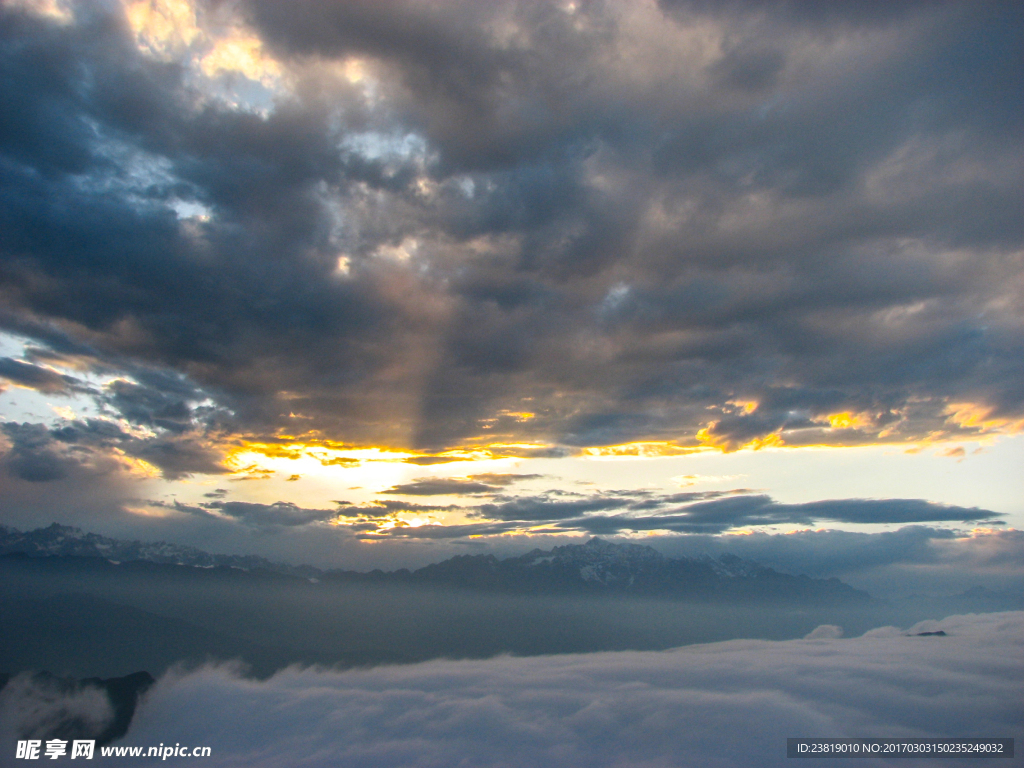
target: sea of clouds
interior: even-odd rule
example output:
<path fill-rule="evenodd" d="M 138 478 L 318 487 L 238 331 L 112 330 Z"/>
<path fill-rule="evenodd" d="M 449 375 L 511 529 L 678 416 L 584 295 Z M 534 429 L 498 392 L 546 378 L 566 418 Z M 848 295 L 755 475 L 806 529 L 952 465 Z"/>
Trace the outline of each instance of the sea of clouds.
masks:
<path fill-rule="evenodd" d="M 1024 669 L 1024 612 L 957 616 L 918 624 L 908 630 L 883 627 L 854 638 L 843 638 L 839 627 L 821 627 L 802 640 L 776 641 L 737 640 L 656 652 L 625 652 L 431 662 L 345 671 L 292 667 L 262 681 L 248 678 L 230 664 L 169 673 L 147 694 L 122 745 L 176 744 L 210 746 L 213 755 L 200 761 L 207 768 L 218 766 L 506 766 L 520 768 L 556 766 L 657 766 L 760 767 L 792 765 L 786 757 L 786 737 L 1016 737 L 1024 735 L 1021 692 Z M 859 760 L 858 766 L 936 766 L 935 760 Z M 140 762 L 124 758 L 101 758 L 97 752 L 94 765 Z M 974 760 L 943 760 L 941 766 L 974 765 Z M 1022 765 L 1019 758 L 997 761 L 1000 766 Z M 919 634 L 942 629 L 946 636 Z"/>

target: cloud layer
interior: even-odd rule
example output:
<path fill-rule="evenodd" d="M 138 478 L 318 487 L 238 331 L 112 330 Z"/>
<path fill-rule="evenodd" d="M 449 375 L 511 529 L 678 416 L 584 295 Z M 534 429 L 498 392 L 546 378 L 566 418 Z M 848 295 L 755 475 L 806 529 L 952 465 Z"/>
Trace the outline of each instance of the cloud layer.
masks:
<path fill-rule="evenodd" d="M 494 766 L 658 766 L 693 764 L 724 767 L 785 765 L 785 738 L 792 736 L 866 737 L 1020 736 L 1021 713 L 1019 697 L 1024 613 L 954 616 L 918 625 L 906 632 L 886 627 L 852 639 L 836 639 L 836 627 L 824 628 L 811 639 L 780 642 L 734 641 L 661 652 L 634 652 L 430 663 L 342 672 L 289 669 L 264 682 L 251 681 L 224 667 L 165 677 L 140 708 L 123 744 L 179 743 L 212 747 L 211 765 Z M 947 637 L 907 636 L 942 629 Z"/>
<path fill-rule="evenodd" d="M 824 13 L 802 3 L 386 3 L 245 1 L 235 8 L 216 3 L 72 3 L 61 13 L 27 2 L 5 4 L 0 19 L 0 113 L 0 287 L 4 328 L 32 340 L 36 353 L 0 362 L 0 377 L 53 394 L 81 384 L 57 362 L 127 375 L 95 393 L 113 412 L 163 438 L 321 434 L 340 440 L 438 450 L 481 440 L 578 448 L 646 440 L 732 448 L 758 441 L 843 444 L 971 434 L 1014 427 L 1024 415 L 1021 319 L 1021 9 L 1016 2 L 905 4 L 892 13 L 843 3 Z M 178 445 L 147 453 L 170 475 L 209 466 Z"/>

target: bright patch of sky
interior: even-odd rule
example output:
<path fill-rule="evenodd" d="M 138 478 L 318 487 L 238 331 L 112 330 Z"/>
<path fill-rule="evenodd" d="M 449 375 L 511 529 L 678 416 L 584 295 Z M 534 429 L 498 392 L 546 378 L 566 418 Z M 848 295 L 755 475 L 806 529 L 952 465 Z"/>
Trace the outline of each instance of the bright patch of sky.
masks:
<path fill-rule="evenodd" d="M 227 487 L 230 500 L 270 503 L 284 500 L 309 508 L 327 508 L 339 501 L 360 505 L 403 496 L 385 493 L 390 488 L 424 478 L 463 478 L 486 473 L 536 475 L 501 491 L 520 496 L 546 493 L 587 495 L 613 491 L 649 491 L 660 495 L 689 491 L 743 491 L 768 494 L 783 504 L 847 498 L 893 498 L 916 499 L 1006 513 L 1006 525 L 1024 528 L 1024 480 L 1019 470 L 1024 464 L 1024 436 L 1017 433 L 972 442 L 830 448 L 773 448 L 723 453 L 711 450 L 687 455 L 640 458 L 624 456 L 574 457 L 555 459 L 502 458 L 420 466 L 402 461 L 412 454 L 375 449 L 339 450 L 308 447 L 289 458 L 253 452 L 234 453 L 227 462 L 236 474 L 225 476 L 196 476 L 180 481 L 147 481 L 152 497 L 199 503 L 213 487 Z M 46 394 L 11 384 L 0 395 L 0 421 L 58 423 L 63 420 L 104 417 L 104 410 L 89 394 Z M 414 498 L 421 504 L 474 506 L 488 499 L 482 497 L 451 495 Z M 0 334 L 0 356 L 18 359 L 25 355 L 26 341 L 12 334 Z M 71 375 L 99 390 L 118 377 L 47 366 Z M 464 522 L 463 514 L 435 514 L 432 519 L 445 522 Z M 834 524 L 829 527 L 859 530 L 866 526 Z"/>
<path fill-rule="evenodd" d="M 340 144 L 341 148 L 358 154 L 370 160 L 393 160 L 407 161 L 415 158 L 422 164 L 426 159 L 429 150 L 426 141 L 420 136 L 414 133 L 400 135 L 394 134 L 390 135 L 374 131 L 349 134 Z"/>
<path fill-rule="evenodd" d="M 172 162 L 167 158 L 147 152 L 124 142 L 100 138 L 94 144 L 93 151 L 119 170 L 115 173 L 74 177 L 74 183 L 84 193 L 114 195 L 130 201 L 142 208 L 151 208 L 155 205 L 165 205 L 173 210 L 180 219 L 198 218 L 209 219 L 213 212 L 199 201 L 174 197 L 161 201 L 160 191 L 184 185 L 174 172 Z"/>
<path fill-rule="evenodd" d="M 52 425 L 62 421 L 92 418 L 104 418 L 117 423 L 125 432 L 139 436 L 148 436 L 152 434 L 148 428 L 140 427 L 120 418 L 112 417 L 111 413 L 90 394 L 85 392 L 69 392 L 43 393 L 33 389 L 8 382 L 0 377 L 0 421 L 17 422 L 38 422 Z M 113 382 L 127 377 L 112 373 L 102 374 L 62 367 L 51 363 L 32 363 L 62 374 L 73 376 L 85 387 L 89 387 L 98 392 Z M 21 360 L 25 354 L 26 341 L 15 335 L 0 333 L 0 356 Z"/>
<path fill-rule="evenodd" d="M 95 416 L 98 410 L 94 401 L 90 396 L 78 393 L 68 394 L 45 394 L 30 388 L 14 385 L 0 378 L 0 421 L 29 422 L 50 422 L 60 419 Z M 0 334 L 0 356 L 21 360 L 27 343 L 21 338 L 7 334 Z M 71 372 L 95 384 L 102 385 L 115 377 L 81 376 L 80 372 Z M 67 373 L 59 368 L 54 368 L 62 373 Z"/>
<path fill-rule="evenodd" d="M 253 463 L 272 472 L 257 481 L 240 483 L 221 477 L 195 478 L 187 484 L 166 484 L 164 495 L 176 494 L 179 500 L 197 503 L 214 487 L 228 488 L 230 500 L 272 503 L 283 499 L 308 508 L 328 508 L 338 500 L 357 505 L 399 499 L 432 506 L 473 506 L 491 500 L 485 497 L 456 495 L 413 497 L 384 493 L 390 488 L 422 478 L 461 478 L 488 473 L 533 475 L 501 491 L 506 495 L 527 496 L 552 492 L 567 498 L 616 491 L 645 491 L 666 495 L 686 491 L 740 491 L 767 494 L 782 504 L 851 498 L 894 498 L 915 499 L 1004 513 L 1007 527 L 1024 528 L 1024 486 L 1018 470 L 1024 463 L 1024 436 L 1003 436 L 985 444 L 963 443 L 964 457 L 943 456 L 950 446 L 934 445 L 917 450 L 907 446 L 880 446 L 802 449 L 777 448 L 725 454 L 718 452 L 641 459 L 626 457 L 603 458 L 521 459 L 515 458 L 461 462 L 425 467 L 401 462 L 401 454 L 380 453 L 352 466 L 326 464 L 310 455 L 295 459 L 254 456 L 237 456 L 237 466 Z M 901 526 L 828 523 L 827 528 L 870 531 Z M 438 522 L 465 522 L 461 513 L 433 515 Z M 776 531 L 796 530 L 798 526 L 771 526 Z"/>
<path fill-rule="evenodd" d="M 212 211 L 205 206 L 197 202 L 175 199 L 169 202 L 170 207 L 174 210 L 179 219 L 193 219 L 208 220 L 212 215 Z"/>

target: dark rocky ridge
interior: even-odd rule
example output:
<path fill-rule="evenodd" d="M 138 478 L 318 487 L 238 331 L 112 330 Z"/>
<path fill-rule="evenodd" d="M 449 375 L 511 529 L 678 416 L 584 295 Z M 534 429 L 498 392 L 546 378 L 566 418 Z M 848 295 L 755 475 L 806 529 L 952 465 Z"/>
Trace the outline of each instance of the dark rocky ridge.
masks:
<path fill-rule="evenodd" d="M 14 724 L 15 736 L 20 739 L 95 740 L 97 746 L 103 746 L 125 735 L 140 699 L 156 680 L 146 671 L 109 679 L 62 677 L 43 671 L 16 675 L 0 674 L 0 697 L 12 700 L 7 702 L 18 721 Z"/>

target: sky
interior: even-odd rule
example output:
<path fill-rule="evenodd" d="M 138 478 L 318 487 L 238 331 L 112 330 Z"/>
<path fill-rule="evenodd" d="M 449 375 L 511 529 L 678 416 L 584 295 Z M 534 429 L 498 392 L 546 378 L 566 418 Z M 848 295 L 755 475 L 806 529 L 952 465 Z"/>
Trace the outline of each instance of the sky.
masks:
<path fill-rule="evenodd" d="M 643 539 L 670 553 L 727 548 L 825 573 L 824 563 L 955 567 L 1024 574 L 1024 232 L 1023 10 L 1019 2 L 811 2 L 803 0 L 351 3 L 332 0 L 5 0 L 0 11 L 0 522 L 26 530 L 56 521 L 123 538 L 158 539 L 315 564 L 362 568 L 422 565 L 459 552 L 515 552 L 597 536 Z"/>

